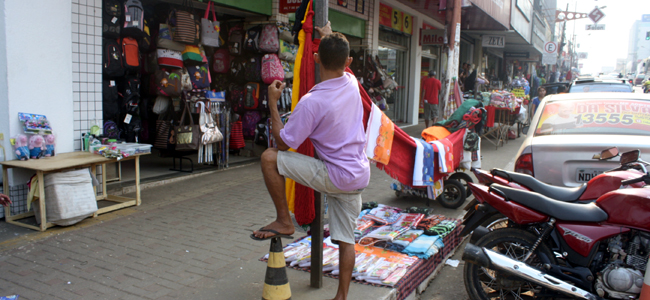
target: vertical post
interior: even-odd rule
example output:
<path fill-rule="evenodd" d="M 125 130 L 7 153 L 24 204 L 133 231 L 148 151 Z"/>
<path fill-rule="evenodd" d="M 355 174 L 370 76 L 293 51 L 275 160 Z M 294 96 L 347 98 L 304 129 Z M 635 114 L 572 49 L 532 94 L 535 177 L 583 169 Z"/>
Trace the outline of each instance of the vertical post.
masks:
<path fill-rule="evenodd" d="M 3 193 L 10 196 L 11 195 L 10 191 L 9 182 L 8 171 L 8 167 L 3 165 L 2 167 L 3 175 Z M 5 220 L 12 220 L 11 215 L 11 205 L 8 205 L 4 207 L 5 216 Z"/>
<path fill-rule="evenodd" d="M 41 218 L 40 231 L 45 231 L 47 228 L 46 207 L 45 200 L 46 202 L 44 188 L 44 175 L 43 171 L 38 170 L 37 173 L 38 184 L 39 196 L 40 218 Z"/>
<path fill-rule="evenodd" d="M 322 197 L 320 193 L 314 190 L 315 212 L 315 217 L 311 225 L 312 240 L 311 249 L 312 257 L 311 262 L 310 285 L 314 288 L 321 288 L 323 284 L 323 272 L 322 268 L 323 256 L 323 229 L 324 205 Z M 326 25 L 328 21 L 328 0 L 312 0 L 314 12 L 314 26 L 322 27 Z M 315 81 L 316 83 L 320 82 L 319 69 L 320 65 L 316 64 L 315 67 Z M 315 29 L 313 38 L 321 38 Z"/>
<path fill-rule="evenodd" d="M 448 51 L 447 58 L 447 67 L 444 76 L 442 99 L 443 104 L 440 108 L 443 112 L 443 118 L 447 117 L 444 113 L 446 104 L 447 104 L 452 86 L 452 79 L 457 78 L 459 57 L 459 42 L 455 41 L 460 39 L 455 30 L 460 29 L 461 15 L 461 0 L 447 0 L 446 21 L 446 28 L 448 36 L 447 51 Z M 458 34 L 460 34 L 460 30 L 458 30 Z"/>

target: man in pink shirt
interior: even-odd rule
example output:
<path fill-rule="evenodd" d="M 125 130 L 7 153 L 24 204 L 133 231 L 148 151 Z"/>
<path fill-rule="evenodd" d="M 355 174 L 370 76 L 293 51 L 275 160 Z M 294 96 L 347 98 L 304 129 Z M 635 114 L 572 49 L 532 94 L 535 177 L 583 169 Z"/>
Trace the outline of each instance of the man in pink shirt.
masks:
<path fill-rule="evenodd" d="M 353 75 L 343 71 L 352 63 L 348 40 L 341 33 L 332 33 L 329 24 L 323 28 L 316 28 L 323 37 L 320 43 L 318 53 L 314 55 L 315 62 L 320 64 L 320 77 L 322 82 L 316 85 L 298 102 L 285 127 L 281 122 L 276 103 L 280 97 L 285 84 L 277 80 L 269 86 L 269 106 L 271 111 L 272 133 L 279 148 L 269 148 L 261 156 L 262 170 L 267 188 L 275 205 L 277 216 L 275 221 L 252 234 L 251 238 L 261 240 L 277 237 L 286 237 L 294 233 L 294 227 L 287 204 L 285 190 L 285 177 L 289 177 L 299 183 L 326 194 L 328 199 L 330 233 L 333 241 L 339 245 L 339 266 L 340 270 L 339 285 L 335 300 L 346 300 L 355 262 L 354 237 L 356 221 L 361 209 L 361 193 L 368 184 L 370 177 L 370 167 L 364 148 L 366 141 L 363 123 L 363 108 L 357 81 Z M 286 151 L 290 148 L 297 149 L 309 137 L 320 160 L 294 152 Z"/>
<path fill-rule="evenodd" d="M 427 129 L 429 126 L 429 121 L 432 120 L 434 125 L 437 121 L 439 108 L 439 92 L 441 88 L 441 82 L 435 78 L 437 72 L 433 71 L 429 71 L 429 77 L 422 81 L 421 96 L 424 102 L 424 113 L 425 125 Z"/>

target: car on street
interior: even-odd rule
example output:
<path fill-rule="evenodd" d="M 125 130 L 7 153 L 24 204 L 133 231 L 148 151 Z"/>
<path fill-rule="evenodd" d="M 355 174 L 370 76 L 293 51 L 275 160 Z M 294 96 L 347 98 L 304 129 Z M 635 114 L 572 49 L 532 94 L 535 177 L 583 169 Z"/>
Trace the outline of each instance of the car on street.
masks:
<path fill-rule="evenodd" d="M 634 83 L 635 87 L 637 85 L 641 85 L 643 82 L 646 75 L 644 74 L 637 74 L 635 78 Z"/>
<path fill-rule="evenodd" d="M 618 79 L 606 80 L 598 78 L 584 78 L 584 77 L 576 80 L 572 83 L 569 89 L 568 93 L 595 92 L 633 92 L 633 87 L 627 83 L 625 79 Z"/>
<path fill-rule="evenodd" d="M 532 119 L 529 127 L 523 130 L 527 135 L 516 156 L 515 171 L 531 175 L 540 180 L 553 185 L 575 187 L 585 183 L 598 174 L 618 166 L 618 159 L 603 161 L 592 159 L 593 155 L 612 147 L 618 147 L 621 153 L 632 150 L 639 149 L 644 160 L 650 159 L 650 95 L 638 93 L 570 93 L 547 96 L 544 98 Z"/>

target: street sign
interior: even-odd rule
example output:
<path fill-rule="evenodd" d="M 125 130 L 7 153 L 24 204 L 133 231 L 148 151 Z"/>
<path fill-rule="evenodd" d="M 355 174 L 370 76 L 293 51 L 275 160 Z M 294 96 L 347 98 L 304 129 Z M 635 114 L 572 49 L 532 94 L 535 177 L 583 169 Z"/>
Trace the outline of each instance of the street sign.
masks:
<path fill-rule="evenodd" d="M 546 42 L 544 46 L 544 54 L 556 54 L 557 52 L 557 43 L 555 42 Z"/>
<path fill-rule="evenodd" d="M 505 36 L 501 35 L 483 35 L 482 38 L 482 47 L 504 48 L 505 44 Z"/>
<path fill-rule="evenodd" d="M 597 7 L 596 6 L 589 14 L 589 18 L 595 23 L 597 23 L 605 16 L 603 12 Z"/>
<path fill-rule="evenodd" d="M 604 24 L 588 24 L 586 25 L 585 26 L 585 30 L 604 30 L 606 29 L 606 25 Z"/>

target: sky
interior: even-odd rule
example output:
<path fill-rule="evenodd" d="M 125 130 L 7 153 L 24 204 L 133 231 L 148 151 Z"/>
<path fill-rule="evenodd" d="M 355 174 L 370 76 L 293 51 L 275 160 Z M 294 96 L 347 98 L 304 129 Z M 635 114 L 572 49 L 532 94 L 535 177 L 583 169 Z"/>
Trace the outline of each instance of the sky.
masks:
<path fill-rule="evenodd" d="M 607 6 L 601 9 L 605 15 L 597 24 L 606 24 L 606 30 L 600 31 L 585 31 L 585 25 L 594 23 L 589 18 L 571 21 L 567 21 L 567 27 L 566 31 L 567 37 L 572 37 L 575 31 L 576 42 L 580 47 L 576 48 L 576 52 L 588 52 L 588 59 L 580 60 L 583 65 L 582 74 L 600 72 L 602 66 L 616 67 L 616 58 L 627 58 L 629 33 L 634 21 L 641 20 L 642 14 L 650 14 L 650 5 L 648 0 L 557 0 L 558 10 L 565 10 L 568 3 L 570 12 L 588 13 L 596 7 Z M 561 33 L 556 31 L 559 40 Z"/>

